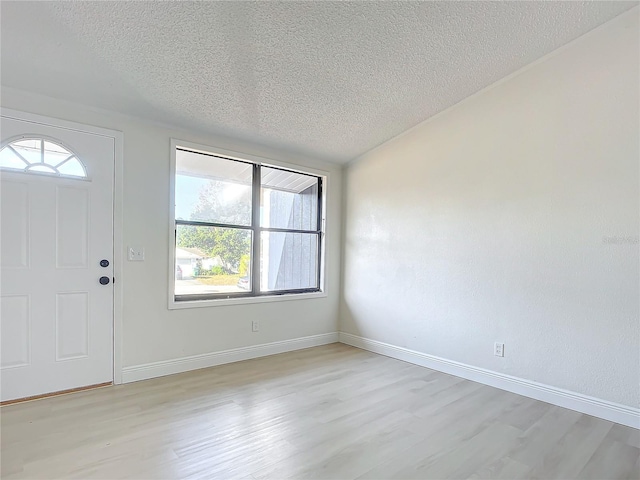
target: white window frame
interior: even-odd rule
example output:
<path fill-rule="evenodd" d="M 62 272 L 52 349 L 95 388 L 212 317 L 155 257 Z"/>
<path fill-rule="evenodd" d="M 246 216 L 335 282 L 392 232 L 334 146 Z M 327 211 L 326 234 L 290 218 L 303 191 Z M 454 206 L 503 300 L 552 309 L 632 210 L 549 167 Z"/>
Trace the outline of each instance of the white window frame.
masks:
<path fill-rule="evenodd" d="M 330 176 L 329 172 L 299 165 L 292 164 L 258 156 L 238 152 L 207 145 L 171 138 L 169 201 L 169 229 L 168 310 L 222 306 L 313 299 L 327 297 L 327 252 L 326 248 L 327 226 L 326 218 L 327 206 L 327 194 L 330 183 Z M 193 151 L 261 165 L 267 167 L 284 168 L 298 173 L 315 175 L 322 179 L 322 206 L 320 231 L 322 231 L 321 240 L 320 280 L 319 291 L 315 292 L 279 294 L 244 297 L 219 298 L 202 300 L 175 300 L 175 252 L 176 248 L 175 199 L 176 153 L 178 147 Z"/>

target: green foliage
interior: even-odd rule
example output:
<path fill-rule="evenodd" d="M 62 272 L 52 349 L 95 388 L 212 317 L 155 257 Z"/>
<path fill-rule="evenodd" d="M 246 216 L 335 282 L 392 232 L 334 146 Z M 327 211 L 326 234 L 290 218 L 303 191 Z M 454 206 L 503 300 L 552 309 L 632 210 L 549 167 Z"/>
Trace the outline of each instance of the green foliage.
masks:
<path fill-rule="evenodd" d="M 247 252 L 247 254 L 242 255 L 240 259 L 239 270 L 239 274 L 243 276 L 248 274 L 250 262 L 250 256 Z"/>
<path fill-rule="evenodd" d="M 225 229 L 215 229 L 214 235 L 215 237 L 214 246 L 210 253 L 212 257 L 219 257 L 228 270 L 235 272 L 239 270 L 241 257 L 250 250 L 250 234 L 247 230 Z"/>
<path fill-rule="evenodd" d="M 207 255 L 213 258 L 219 257 L 225 268 L 230 271 L 237 272 L 240 266 L 242 255 L 248 255 L 250 248 L 250 233 L 245 230 L 198 226 L 182 225 L 178 227 L 177 242 L 177 247 L 188 248 L 197 248 Z"/>
<path fill-rule="evenodd" d="M 227 273 L 222 266 L 216 265 L 210 269 L 205 272 L 205 274 L 209 276 L 224 275 Z"/>
<path fill-rule="evenodd" d="M 187 248 L 196 248 L 212 258 L 219 258 L 223 264 L 221 268 L 224 273 L 233 272 L 238 272 L 241 267 L 243 256 L 248 256 L 251 248 L 251 234 L 248 230 L 200 226 L 192 226 L 182 225 L 178 227 L 176 242 L 178 247 Z M 200 192 L 199 201 L 192 214 L 192 220 L 210 220 L 218 223 L 245 224 L 250 221 L 251 213 L 251 192 L 249 188 L 232 201 L 224 201 L 225 188 L 229 187 L 228 183 L 215 180 L 211 180 Z"/>

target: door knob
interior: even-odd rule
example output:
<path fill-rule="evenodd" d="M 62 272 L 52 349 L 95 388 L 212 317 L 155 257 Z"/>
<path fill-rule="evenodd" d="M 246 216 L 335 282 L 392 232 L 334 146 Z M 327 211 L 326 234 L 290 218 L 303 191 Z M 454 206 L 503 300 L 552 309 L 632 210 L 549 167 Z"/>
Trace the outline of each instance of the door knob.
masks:
<path fill-rule="evenodd" d="M 99 282 L 100 284 L 105 285 L 109 284 L 110 280 L 109 277 L 105 276 L 101 276 L 103 277 L 100 277 Z"/>
<path fill-rule="evenodd" d="M 101 260 L 99 264 L 100 264 L 101 267 L 105 267 L 105 268 L 109 266 L 109 261 L 105 259 Z"/>

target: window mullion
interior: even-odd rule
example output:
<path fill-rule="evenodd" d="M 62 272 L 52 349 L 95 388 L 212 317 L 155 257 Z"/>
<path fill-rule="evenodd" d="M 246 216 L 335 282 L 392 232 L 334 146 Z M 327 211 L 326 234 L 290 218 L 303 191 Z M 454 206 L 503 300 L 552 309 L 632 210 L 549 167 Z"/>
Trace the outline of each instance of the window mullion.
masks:
<path fill-rule="evenodd" d="M 322 241 L 323 227 L 322 223 L 323 213 L 322 211 L 323 187 L 322 179 L 318 179 L 318 187 L 317 210 L 317 227 L 318 231 L 317 242 L 317 288 L 319 289 L 321 285 L 321 273 L 322 251 Z"/>
<path fill-rule="evenodd" d="M 323 228 L 322 223 L 323 214 L 322 210 L 323 188 L 322 179 L 318 178 L 318 185 L 317 208 L 317 221 L 316 230 L 321 233 Z"/>
<path fill-rule="evenodd" d="M 261 200 L 260 196 L 261 192 L 261 173 L 259 164 L 253 164 L 252 199 L 252 231 L 253 231 L 251 271 L 251 291 L 253 295 L 257 295 L 260 291 L 260 227 L 260 206 Z"/>

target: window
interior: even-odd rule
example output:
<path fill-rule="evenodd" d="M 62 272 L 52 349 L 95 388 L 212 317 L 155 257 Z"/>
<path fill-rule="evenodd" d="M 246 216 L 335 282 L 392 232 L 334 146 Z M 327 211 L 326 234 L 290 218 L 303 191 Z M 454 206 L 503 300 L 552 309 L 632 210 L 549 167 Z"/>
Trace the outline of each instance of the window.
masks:
<path fill-rule="evenodd" d="M 11 171 L 19 171 L 25 173 L 47 174 L 51 175 L 82 178 L 86 178 L 86 172 L 84 166 L 74 153 L 56 142 L 43 138 L 25 138 L 21 138 L 8 143 L 0 149 L 0 169 Z"/>
<path fill-rule="evenodd" d="M 322 224 L 322 176 L 206 153 L 182 147 L 175 147 L 175 213 L 174 302 L 243 297 L 321 292 Z"/>

